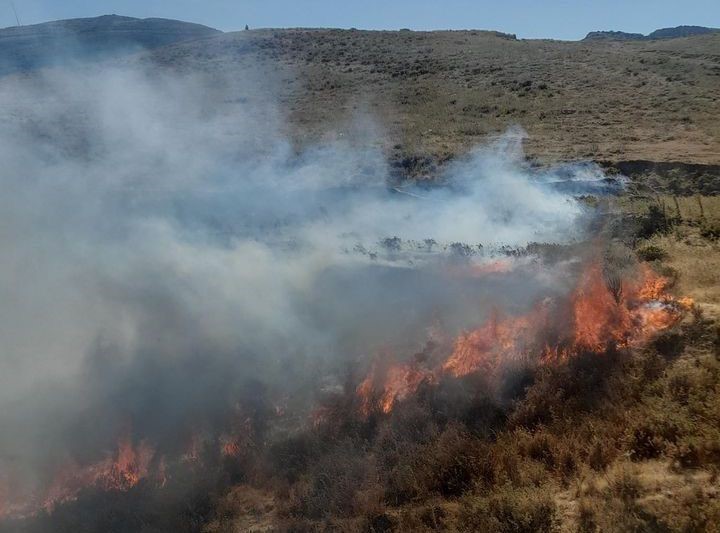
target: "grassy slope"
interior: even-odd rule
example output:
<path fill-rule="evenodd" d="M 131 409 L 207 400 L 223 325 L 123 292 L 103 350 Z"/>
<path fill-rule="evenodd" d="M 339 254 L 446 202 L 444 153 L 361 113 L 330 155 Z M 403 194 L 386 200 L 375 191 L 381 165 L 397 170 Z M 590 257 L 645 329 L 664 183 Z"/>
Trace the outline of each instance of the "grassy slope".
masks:
<path fill-rule="evenodd" d="M 694 309 L 680 325 L 664 333 L 646 348 L 600 357 L 594 355 L 538 370 L 525 394 L 498 419 L 491 415 L 493 404 L 483 404 L 481 382 L 469 383 L 459 407 L 439 393 L 405 406 L 362 436 L 341 430 L 286 443 L 281 449 L 287 465 L 300 461 L 300 469 L 285 480 L 286 471 L 277 471 L 274 483 L 276 495 L 240 485 L 222 502 L 220 516 L 207 527 L 206 532 L 263 531 L 273 527 L 291 531 L 492 531 L 508 532 L 641 531 L 677 532 L 714 531 L 720 520 L 720 343 L 718 300 L 720 246 L 714 232 L 720 219 L 718 197 L 704 197 L 702 218 L 696 199 L 678 199 L 681 219 L 669 208 L 663 221 L 648 215 L 650 204 L 660 208 L 666 199 L 645 200 L 622 198 L 617 207 L 622 223 L 608 226 L 612 246 L 633 247 L 653 268 L 676 280 L 674 292 L 695 297 Z M 480 391 L 475 398 L 466 397 L 467 389 Z M 438 414 L 449 407 L 454 416 Z"/>
<path fill-rule="evenodd" d="M 224 499 L 219 516 L 206 531 L 264 530 L 278 523 L 291 531 L 322 530 L 609 531 L 711 531 L 720 520 L 718 473 L 720 466 L 720 369 L 717 332 L 720 247 L 708 229 L 720 215 L 717 199 L 703 198 L 703 219 L 693 209 L 694 198 L 678 199 L 682 220 L 672 220 L 669 230 L 642 237 L 626 232 L 618 238 L 641 252 L 652 246 L 662 249 L 653 266 L 676 277 L 676 293 L 694 297 L 697 309 L 683 324 L 643 351 L 543 371 L 503 422 L 472 427 L 462 421 L 439 421 L 423 407 L 411 407 L 365 437 L 341 433 L 326 441 L 318 435 L 283 446 L 286 462 L 299 461 L 298 472 L 286 480 L 284 471 L 273 473 L 276 498 L 263 489 L 238 486 Z M 221 72 L 229 82 L 257 69 L 263 77 L 273 79 L 298 143 L 317 140 L 330 128 L 350 135 L 346 120 L 370 110 L 385 132 L 376 139 L 391 155 L 443 158 L 463 153 L 472 145 L 517 123 L 529 131 L 528 153 L 542 159 L 643 159 L 717 164 L 720 160 L 720 35 L 656 42 L 563 43 L 546 41 L 515 41 L 482 32 L 377 32 L 288 30 L 233 33 L 196 45 L 173 46 L 153 53 L 154 61 L 182 69 L 200 68 L 212 74 Z M 647 218 L 648 200 L 623 200 L 618 208 L 632 218 Z M 674 198 L 651 199 L 673 219 Z M 243 92 L 242 98 L 261 97 Z"/>
<path fill-rule="evenodd" d="M 640 159 L 718 164 L 720 157 L 720 35 L 641 42 L 564 42 L 537 40 L 514 40 L 486 32 L 380 32 L 328 30 L 261 30 L 228 34 L 205 41 L 167 47 L 153 53 L 153 59 L 163 64 L 221 74 L 231 80 L 242 78 L 257 68 L 262 78 L 273 80 L 283 111 L 290 117 L 296 139 L 319 139 L 330 128 L 349 133 L 345 120 L 368 112 L 384 129 L 378 140 L 394 156 L 430 155 L 440 159 L 465 152 L 472 145 L 515 124 L 529 131 L 528 153 L 543 159 L 589 158 L 615 160 Z"/>
<path fill-rule="evenodd" d="M 260 465 L 262 483 L 236 486 L 222 501 L 206 531 L 224 532 L 268 529 L 279 522 L 289 529 L 381 530 L 560 531 L 710 531 L 720 520 L 718 473 L 720 466 L 720 369 L 718 343 L 720 250 L 714 228 L 720 214 L 717 198 L 702 198 L 703 217 L 693 198 L 679 198 L 680 221 L 672 197 L 656 198 L 623 200 L 619 207 L 632 218 L 645 219 L 653 202 L 671 219 L 668 230 L 640 237 L 627 233 L 617 237 L 643 253 L 652 245 L 661 251 L 653 266 L 677 278 L 676 293 L 696 298 L 697 312 L 649 348 L 623 357 L 596 358 L 541 371 L 521 401 L 501 419 L 471 424 L 466 421 L 440 420 L 422 405 L 412 406 L 362 436 L 343 429 L 331 441 L 315 434 L 280 447 L 283 463 L 295 467 L 294 474 Z M 457 155 L 482 138 L 518 122 L 530 131 L 530 154 L 547 158 L 648 159 L 719 163 L 720 36 L 641 43 L 562 43 L 542 41 L 514 41 L 482 33 L 341 32 L 325 31 L 244 32 L 156 50 L 150 57 L 161 64 L 223 76 L 230 84 L 254 69 L 279 83 L 275 86 L 299 143 L 318 138 L 327 127 L 345 128 L 344 120 L 368 107 L 383 124 L 386 134 L 377 138 L 392 154 Z M 243 93 L 237 98 L 260 98 L 268 95 Z"/>

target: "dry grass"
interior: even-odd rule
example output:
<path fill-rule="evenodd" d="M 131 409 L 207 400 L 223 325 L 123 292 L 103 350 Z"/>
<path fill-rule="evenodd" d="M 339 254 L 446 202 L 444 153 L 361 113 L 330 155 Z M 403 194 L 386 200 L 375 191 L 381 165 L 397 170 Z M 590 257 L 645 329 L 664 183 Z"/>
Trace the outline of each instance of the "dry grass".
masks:
<path fill-rule="evenodd" d="M 369 135 L 394 156 L 429 156 L 440 162 L 446 157 L 465 153 L 468 148 L 516 124 L 530 132 L 527 148 L 532 156 L 552 160 L 586 158 L 616 160 L 641 159 L 717 164 L 720 159 L 720 80 L 720 35 L 647 42 L 564 42 L 544 40 L 515 40 L 484 31 L 388 32 L 325 30 L 260 30 L 227 34 L 202 42 L 180 44 L 152 52 L 151 59 L 161 65 L 222 76 L 230 86 L 244 87 L 243 82 L 253 72 L 271 83 L 257 96 L 242 89 L 241 99 L 261 98 L 272 88 L 291 123 L 290 131 L 298 143 L 321 139 L 330 131 L 348 138 L 358 133 L 346 125 L 349 119 L 369 116 L 381 126 Z"/>
<path fill-rule="evenodd" d="M 648 196 L 631 196 L 625 197 L 620 200 L 621 207 L 624 211 L 632 213 L 646 213 L 651 205 L 658 205 L 667 215 L 687 224 L 698 225 L 705 221 L 713 222 L 720 221 L 720 196 L 703 196 L 699 195 L 687 196 L 657 195 L 652 194 Z"/>
<path fill-rule="evenodd" d="M 203 533 L 238 533 L 242 532 L 257 533 L 275 531 L 276 515 L 276 505 L 272 494 L 244 485 L 234 487 L 218 504 L 216 512 L 217 517 L 203 528 Z"/>
<path fill-rule="evenodd" d="M 637 199 L 622 199 L 620 205 L 624 211 L 637 215 L 646 214 L 651 206 L 657 206 L 673 220 L 672 228 L 665 232 L 658 232 L 637 244 L 637 248 L 641 250 L 651 247 L 662 255 L 663 263 L 675 273 L 677 278 L 676 291 L 679 295 L 691 297 L 710 319 L 720 320 L 720 240 L 707 234 L 720 226 L 720 197 L 697 196 L 687 197 L 659 196 L 660 197 Z"/>

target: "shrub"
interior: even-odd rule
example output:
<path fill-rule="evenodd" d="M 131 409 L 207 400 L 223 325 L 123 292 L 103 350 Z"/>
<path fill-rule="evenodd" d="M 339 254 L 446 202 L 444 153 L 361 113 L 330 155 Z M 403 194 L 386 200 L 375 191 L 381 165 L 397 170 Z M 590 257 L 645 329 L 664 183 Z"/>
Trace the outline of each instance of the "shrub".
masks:
<path fill-rule="evenodd" d="M 677 439 L 678 428 L 664 420 L 650 418 L 642 421 L 630 431 L 629 446 L 630 454 L 633 459 L 650 459 L 659 457 L 666 449 L 669 443 L 674 443 Z"/>
<path fill-rule="evenodd" d="M 664 210 L 655 204 L 651 204 L 648 209 L 647 213 L 640 217 L 637 235 L 642 238 L 649 238 L 658 233 L 665 233 L 670 229 L 671 223 Z"/>
<path fill-rule="evenodd" d="M 720 222 L 716 221 L 704 221 L 700 228 L 700 234 L 703 238 L 714 241 L 720 239 Z"/>
<path fill-rule="evenodd" d="M 430 445 L 422 452 L 425 459 L 424 470 L 421 474 L 424 478 L 425 485 L 429 491 L 433 491 L 445 496 L 459 496 L 471 486 L 473 482 L 480 474 L 480 466 L 485 458 L 485 451 L 476 438 L 466 433 L 458 425 L 451 425 Z"/>
<path fill-rule="evenodd" d="M 555 506 L 550 496 L 551 491 L 544 488 L 530 490 L 516 489 L 507 489 L 486 498 L 473 495 L 462 500 L 459 521 L 459 530 L 464 531 L 483 531 L 503 533 L 539 533 L 551 531 L 555 514 Z"/>
<path fill-rule="evenodd" d="M 647 245 L 637 250 L 637 254 L 640 259 L 644 261 L 656 261 L 665 259 L 667 257 L 667 253 L 661 247 L 654 245 Z"/>

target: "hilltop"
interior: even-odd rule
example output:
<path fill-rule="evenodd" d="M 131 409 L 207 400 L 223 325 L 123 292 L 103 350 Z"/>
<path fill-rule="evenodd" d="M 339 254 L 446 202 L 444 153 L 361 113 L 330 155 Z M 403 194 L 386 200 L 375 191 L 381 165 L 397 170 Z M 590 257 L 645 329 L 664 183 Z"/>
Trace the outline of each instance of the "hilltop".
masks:
<path fill-rule="evenodd" d="M 595 31 L 588 33 L 584 40 L 586 41 L 601 40 L 647 40 L 670 39 L 703 35 L 720 32 L 720 29 L 698 26 L 677 26 L 677 27 L 657 29 L 646 36 L 639 33 L 629 33 L 621 31 Z"/>
<path fill-rule="evenodd" d="M 143 49 L 149 49 L 181 41 L 202 38 L 220 33 L 219 31 L 202 25 L 167 19 L 154 18 L 142 19 L 113 15 L 107 15 L 99 17 L 70 19 L 25 26 L 11 27 L 0 29 L 0 73 L 4 73 L 35 68 L 46 65 L 59 63 L 70 58 L 75 59 L 106 57 Z"/>

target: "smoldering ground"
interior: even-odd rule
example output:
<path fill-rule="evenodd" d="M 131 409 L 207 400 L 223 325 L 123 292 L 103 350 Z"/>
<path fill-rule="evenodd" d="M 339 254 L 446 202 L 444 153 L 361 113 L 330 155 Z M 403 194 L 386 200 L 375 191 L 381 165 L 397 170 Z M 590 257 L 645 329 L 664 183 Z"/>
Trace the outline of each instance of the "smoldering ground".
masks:
<path fill-rule="evenodd" d="M 494 260 L 503 246 L 520 248 L 531 242 L 565 242 L 582 237 L 583 208 L 552 182 L 597 179 L 598 171 L 586 167 L 532 174 L 522 163 L 522 132 L 513 131 L 447 168 L 441 177 L 444 187 L 388 186 L 388 168 L 374 140 L 377 131 L 366 118 L 348 126 L 354 135 L 297 152 L 283 134 L 283 111 L 274 105 L 271 91 L 261 104 L 236 105 L 231 116 L 218 104 L 244 91 L 259 89 L 264 81 L 250 78 L 242 85 L 139 69 L 89 67 L 20 77 L 2 84 L 0 235 L 0 466 L 11 479 L 46 481 L 63 461 L 90 462 L 111 450 L 124 427 L 163 450 L 177 450 L 192 429 L 218 426 L 230 418 L 236 405 L 266 390 L 296 406 L 308 406 L 326 377 L 389 345 L 409 352 L 427 339 L 427 328 L 440 321 L 450 335 L 481 321 L 492 307 L 520 311 L 542 296 L 568 290 L 562 275 L 549 275 L 528 258 L 518 261 L 512 276 L 471 276 L 472 268 Z"/>

